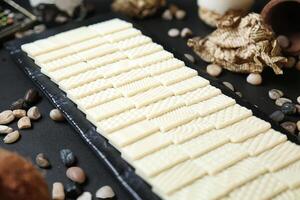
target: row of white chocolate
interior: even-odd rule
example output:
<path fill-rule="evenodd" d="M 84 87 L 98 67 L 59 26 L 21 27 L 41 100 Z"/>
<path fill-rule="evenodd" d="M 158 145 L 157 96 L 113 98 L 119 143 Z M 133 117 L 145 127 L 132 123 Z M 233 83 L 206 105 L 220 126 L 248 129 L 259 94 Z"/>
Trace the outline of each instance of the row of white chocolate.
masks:
<path fill-rule="evenodd" d="M 297 175 L 300 171 L 300 148 L 287 140 L 285 136 L 271 129 L 270 124 L 252 115 L 251 111 L 237 104 L 234 99 L 222 94 L 220 90 L 210 85 L 209 81 L 197 75 L 196 71 L 185 66 L 183 62 L 174 58 L 172 54 L 166 51 L 159 45 L 152 42 L 151 38 L 144 36 L 129 23 L 116 19 L 85 27 L 82 27 L 22 46 L 23 50 L 40 66 L 43 73 L 50 77 L 87 116 L 88 120 L 96 126 L 98 131 L 117 149 L 121 152 L 121 156 L 136 169 L 136 173 L 152 186 L 154 192 L 164 199 L 170 200 L 229 199 L 269 199 L 277 195 L 276 200 L 285 199 L 300 199 L 300 179 Z"/>

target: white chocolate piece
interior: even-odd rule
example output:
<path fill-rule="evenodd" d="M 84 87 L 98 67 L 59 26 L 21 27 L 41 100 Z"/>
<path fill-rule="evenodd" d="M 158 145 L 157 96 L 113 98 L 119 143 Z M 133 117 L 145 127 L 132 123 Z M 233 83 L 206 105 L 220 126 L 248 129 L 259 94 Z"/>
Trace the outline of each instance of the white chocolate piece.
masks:
<path fill-rule="evenodd" d="M 165 99 L 149 105 L 144 107 L 140 108 L 141 112 L 148 118 L 146 119 L 151 119 L 159 116 L 166 113 L 183 106 L 185 105 L 184 103 L 180 98 L 175 96 L 171 96 L 171 97 Z"/>
<path fill-rule="evenodd" d="M 118 90 L 113 88 L 109 88 L 109 89 L 99 92 L 83 98 L 79 99 L 78 98 L 75 102 L 80 110 L 84 110 L 89 109 L 104 103 L 114 100 L 114 99 L 122 97 L 122 95 Z"/>
<path fill-rule="evenodd" d="M 85 60 L 80 57 L 75 55 L 70 55 L 56 60 L 46 63 L 42 63 L 39 65 L 41 68 L 41 72 L 46 73 L 48 73 L 65 67 L 68 66 L 84 61 Z"/>
<path fill-rule="evenodd" d="M 258 199 L 261 200 L 266 200 L 270 199 L 286 189 L 286 186 L 279 181 L 271 174 L 266 174 L 264 175 L 259 177 L 252 181 L 237 189 L 230 193 L 229 197 L 233 200 L 241 200 L 239 199 L 248 200 Z"/>
<path fill-rule="evenodd" d="M 53 37 L 56 37 L 62 40 L 64 42 L 62 43 L 72 44 L 82 42 L 82 41 L 90 39 L 98 36 L 99 34 L 96 32 L 88 28 L 83 26 L 84 27 L 79 27 L 79 28 L 68 31 L 56 35 Z"/>
<path fill-rule="evenodd" d="M 152 88 L 155 88 L 159 86 L 160 84 L 157 80 L 151 77 L 146 77 L 146 78 L 136 81 L 133 82 L 122 86 L 118 88 L 123 95 L 123 96 L 128 97 L 130 97 L 146 91 Z"/>
<path fill-rule="evenodd" d="M 50 72 L 48 76 L 55 82 L 58 83 L 58 82 L 68 78 L 89 70 L 93 68 L 85 62 L 81 62 L 79 63 L 60 69 Z"/>
<path fill-rule="evenodd" d="M 230 139 L 230 141 L 235 143 L 238 142 L 242 142 L 248 139 L 256 136 L 261 133 L 266 131 L 271 128 L 271 124 L 265 121 L 253 116 L 250 117 L 245 119 L 230 126 L 229 126 L 222 130 L 227 134 Z"/>
<path fill-rule="evenodd" d="M 164 48 L 160 45 L 153 43 L 149 43 L 132 49 L 131 49 L 124 51 L 124 53 L 129 59 L 133 59 L 148 55 L 156 52 L 164 50 L 162 49 Z"/>
<path fill-rule="evenodd" d="M 126 160 L 131 162 L 135 160 L 140 159 L 148 155 L 166 147 L 172 144 L 172 142 L 169 136 L 160 132 L 157 132 L 136 142 L 121 149 L 121 153 L 123 158 Z"/>
<path fill-rule="evenodd" d="M 186 93 L 182 95 L 181 96 L 183 100 L 187 106 L 204 101 L 221 94 L 221 91 L 218 89 L 210 85 L 207 85 L 207 86 L 200 88 L 194 90 Z"/>
<path fill-rule="evenodd" d="M 118 148 L 131 144 L 159 130 L 157 126 L 153 125 L 154 124 L 148 121 L 149 120 L 145 120 L 139 122 L 132 125 L 116 131 L 106 136 L 111 144 Z"/>
<path fill-rule="evenodd" d="M 80 57 L 86 61 L 90 60 L 97 57 L 105 56 L 105 55 L 113 53 L 117 51 L 117 48 L 114 46 L 106 43 L 102 45 L 94 48 L 83 51 L 80 52 L 76 54 L 76 55 Z"/>
<path fill-rule="evenodd" d="M 96 38 L 92 38 L 88 40 L 83 41 L 79 43 L 73 44 L 70 46 L 71 48 L 75 49 L 76 52 L 79 52 L 93 48 L 95 48 L 95 47 L 103 45 L 103 44 L 107 42 L 106 41 L 103 37 L 94 37 Z"/>
<path fill-rule="evenodd" d="M 91 121 L 96 122 L 120 113 L 126 111 L 126 110 L 134 108 L 134 106 L 132 103 L 132 102 L 125 98 L 119 98 L 114 100 L 113 100 L 104 104 L 102 104 L 93 108 L 89 109 L 85 111 L 86 114 L 88 119 Z"/>
<path fill-rule="evenodd" d="M 135 59 L 133 61 L 139 65 L 140 67 L 144 67 L 158 63 L 169 59 L 173 58 L 173 54 L 170 53 L 164 50 L 146 56 Z"/>
<path fill-rule="evenodd" d="M 176 165 L 177 164 L 187 160 L 188 156 L 186 154 L 181 151 L 179 147 L 175 145 L 172 145 L 167 147 L 145 157 L 139 160 L 137 160 L 132 163 L 136 170 L 136 173 L 144 178 L 149 177 L 147 178 L 152 177 L 160 173 L 165 170 L 170 168 Z"/>
<path fill-rule="evenodd" d="M 300 159 L 300 150 L 299 146 L 291 142 L 287 141 L 276 146 L 270 150 L 267 151 L 261 154 L 257 157 L 263 165 L 267 167 L 267 168 L 270 172 L 274 172 L 279 170 Z"/>
<path fill-rule="evenodd" d="M 300 196 L 300 187 L 299 189 L 289 190 L 285 191 L 281 193 L 275 197 L 274 196 L 273 200 L 298 200 Z"/>
<path fill-rule="evenodd" d="M 248 155 L 239 144 L 230 144 L 230 143 L 222 146 L 196 159 L 195 160 L 196 164 L 204 168 L 209 175 L 213 175 L 225 169 L 234 164 L 247 157 Z"/>
<path fill-rule="evenodd" d="M 216 112 L 226 108 L 235 104 L 236 103 L 234 99 L 222 94 L 202 102 L 192 105 L 192 109 L 196 112 L 198 112 L 201 117 L 204 117 L 208 115 Z"/>
<path fill-rule="evenodd" d="M 118 52 L 113 52 L 115 53 L 108 54 L 101 57 L 97 57 L 93 59 L 87 61 L 88 64 L 96 68 L 96 67 L 100 67 L 117 62 L 118 61 L 126 59 L 126 58 L 125 54 Z"/>
<path fill-rule="evenodd" d="M 112 77 L 111 80 L 114 87 L 119 87 L 129 83 L 143 79 L 149 76 L 149 73 L 143 69 L 135 69 L 128 72 L 123 73 L 119 75 Z"/>
<path fill-rule="evenodd" d="M 226 136 L 225 134 L 220 131 L 213 130 L 213 131 L 207 133 L 199 136 L 195 138 L 180 145 L 185 152 L 186 153 L 192 158 L 195 158 L 200 156 L 221 146 L 229 142 L 229 140 Z"/>
<path fill-rule="evenodd" d="M 105 35 L 109 34 L 123 30 L 127 29 L 132 28 L 132 24 L 119 19 L 113 19 L 104 22 L 100 22 L 100 23 L 88 26 L 88 28 L 93 30 L 100 34 L 101 35 Z"/>
<path fill-rule="evenodd" d="M 141 31 L 138 30 L 134 28 L 128 28 L 130 29 L 121 30 L 123 31 L 116 32 L 112 34 L 105 35 L 104 38 L 107 41 L 111 43 L 116 43 L 129 38 L 135 37 L 139 35 L 141 35 Z"/>
<path fill-rule="evenodd" d="M 162 193 L 167 195 L 173 193 L 177 190 L 191 183 L 197 179 L 205 175 L 205 171 L 196 165 L 193 161 L 189 160 L 186 161 L 175 166 L 169 169 L 154 177 L 149 179 L 149 181 L 153 187 L 153 191 L 155 191 L 158 193 Z"/>
<path fill-rule="evenodd" d="M 175 58 L 172 58 L 167 60 L 151 65 L 146 67 L 145 70 L 146 70 L 153 76 L 165 73 L 166 72 L 174 70 L 185 66 L 184 62 L 179 60 Z"/>
<path fill-rule="evenodd" d="M 172 96 L 172 92 L 166 89 L 165 87 L 160 86 L 155 88 L 154 88 L 142 93 L 140 93 L 130 98 L 134 104 L 135 104 L 136 108 L 140 108 L 161 100 L 166 98 Z"/>
<path fill-rule="evenodd" d="M 139 68 L 139 65 L 136 63 L 128 59 L 124 59 L 126 60 L 121 60 L 117 62 L 107 65 L 106 65 L 98 69 L 101 70 L 104 78 L 108 78 L 119 75 L 119 74 L 130 71 L 131 70 Z"/>
<path fill-rule="evenodd" d="M 300 177 L 295 174 L 299 174 L 300 170 L 300 161 L 298 161 L 292 164 L 291 164 L 285 168 L 284 168 L 281 170 L 274 173 L 273 174 L 276 178 L 289 187 L 289 189 L 294 189 L 299 188 L 300 184 Z"/>
<path fill-rule="evenodd" d="M 97 123 L 97 129 L 102 135 L 106 134 L 110 134 L 110 133 L 126 127 L 143 120 L 146 119 L 146 118 L 140 110 L 136 109 L 131 109 L 133 110 L 126 111 L 122 113 L 103 120 Z"/>
<path fill-rule="evenodd" d="M 185 142 L 191 139 L 208 132 L 214 129 L 214 125 L 205 121 L 204 121 L 200 118 L 198 118 L 188 123 L 166 132 L 166 134 L 170 136 L 174 144 L 180 144 Z"/>
<path fill-rule="evenodd" d="M 111 81 L 108 80 L 110 79 L 99 79 L 83 85 L 70 90 L 67 90 L 67 96 L 74 101 L 77 99 L 85 97 L 104 90 L 112 87 L 112 85 Z"/>
<path fill-rule="evenodd" d="M 245 108 L 237 104 L 234 105 L 229 107 L 210 115 L 204 118 L 206 120 L 214 124 L 216 129 L 221 129 L 225 127 L 233 124 L 252 115 L 252 111 Z"/>
<path fill-rule="evenodd" d="M 51 51 L 47 53 L 36 56 L 34 59 L 36 63 L 46 63 L 54 60 L 59 59 L 64 57 L 75 53 L 76 51 L 75 49 L 69 46 L 53 51 Z"/>
<path fill-rule="evenodd" d="M 265 151 L 272 148 L 281 143 L 286 141 L 287 139 L 288 138 L 284 135 L 272 129 L 270 129 L 270 130 L 255 137 L 251 138 L 247 140 L 241 144 L 243 148 L 247 151 L 250 156 L 256 156 Z"/>
<path fill-rule="evenodd" d="M 159 127 L 162 132 L 165 132 L 170 130 L 179 126 L 187 123 L 198 117 L 198 114 L 191 109 L 187 107 L 182 107 L 158 117 L 151 120 L 154 123 Z"/>
<path fill-rule="evenodd" d="M 193 77 L 198 75 L 196 74 L 198 74 L 196 70 L 186 67 L 182 67 L 177 69 L 176 69 L 172 71 L 161 74 L 161 75 L 156 76 L 154 77 L 164 85 L 167 86 Z"/>
<path fill-rule="evenodd" d="M 179 95 L 184 94 L 191 91 L 195 90 L 195 89 L 203 87 L 209 85 L 209 81 L 201 77 L 197 76 L 190 78 L 186 80 L 179 82 L 169 86 L 168 87 L 175 95 Z"/>
<path fill-rule="evenodd" d="M 141 46 L 152 42 L 152 39 L 146 36 L 142 35 L 139 35 L 116 43 L 116 45 L 118 48 L 118 49 L 122 51 L 127 50 Z"/>

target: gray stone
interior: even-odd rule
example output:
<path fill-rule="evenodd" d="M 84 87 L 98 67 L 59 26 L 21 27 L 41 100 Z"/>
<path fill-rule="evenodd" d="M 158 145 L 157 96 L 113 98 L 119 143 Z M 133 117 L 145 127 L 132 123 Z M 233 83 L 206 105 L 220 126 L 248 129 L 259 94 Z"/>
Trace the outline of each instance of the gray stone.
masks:
<path fill-rule="evenodd" d="M 276 89 L 272 89 L 270 90 L 269 90 L 268 94 L 271 99 L 275 100 L 280 98 L 285 94 L 280 90 Z"/>
<path fill-rule="evenodd" d="M 281 122 L 284 118 L 285 117 L 284 113 L 278 110 L 278 111 L 273 112 L 269 117 L 273 120 L 277 122 Z"/>
<path fill-rule="evenodd" d="M 278 98 L 275 102 L 276 105 L 281 107 L 284 103 L 288 102 L 292 103 L 292 101 L 290 99 L 281 97 L 282 98 Z"/>
<path fill-rule="evenodd" d="M 297 128 L 296 123 L 287 121 L 288 122 L 284 122 L 281 124 L 281 128 L 282 127 L 289 132 L 293 134 L 295 134 L 296 128 Z"/>

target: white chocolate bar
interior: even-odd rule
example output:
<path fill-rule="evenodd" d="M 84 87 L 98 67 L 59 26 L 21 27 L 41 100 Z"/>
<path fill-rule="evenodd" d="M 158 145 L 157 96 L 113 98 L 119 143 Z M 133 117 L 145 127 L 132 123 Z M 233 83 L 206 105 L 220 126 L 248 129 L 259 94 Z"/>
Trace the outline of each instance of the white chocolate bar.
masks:
<path fill-rule="evenodd" d="M 99 37 L 92 38 L 88 40 L 82 41 L 82 42 L 70 45 L 71 48 L 75 49 L 76 52 L 80 52 L 86 50 L 102 45 L 107 42 L 103 37 L 97 36 Z"/>
<path fill-rule="evenodd" d="M 118 52 L 116 52 L 99 57 L 93 58 L 95 59 L 87 60 L 87 62 L 90 66 L 91 65 L 96 68 L 96 67 L 100 67 L 117 62 L 118 61 L 123 60 L 127 58 L 126 55 L 117 51 Z"/>
<path fill-rule="evenodd" d="M 131 70 L 139 68 L 139 65 L 136 63 L 128 59 L 124 59 L 126 60 L 121 60 L 117 62 L 103 66 L 104 67 L 99 68 L 100 71 L 101 69 L 104 78 L 108 78 L 119 75 L 119 74 L 130 71 Z"/>
<path fill-rule="evenodd" d="M 114 46 L 110 44 L 105 43 L 97 47 L 83 51 L 80 52 L 76 54 L 76 55 L 80 57 L 86 61 L 90 60 L 97 57 L 105 56 L 105 55 L 113 53 L 117 51 L 117 48 Z"/>
<path fill-rule="evenodd" d="M 274 196 L 273 200 L 298 200 L 300 196 L 300 187 L 299 189 L 289 190 L 287 190 L 281 193 L 275 197 Z"/>
<path fill-rule="evenodd" d="M 35 62 L 38 63 L 46 63 L 54 60 L 59 59 L 64 57 L 75 53 L 76 51 L 75 49 L 69 46 L 53 51 L 51 51 L 48 53 L 42 54 L 35 57 Z"/>
<path fill-rule="evenodd" d="M 274 173 L 273 172 L 274 177 L 275 177 L 289 187 L 289 189 L 294 189 L 299 188 L 300 184 L 300 177 L 294 174 L 299 174 L 300 168 L 300 161 L 298 161 L 292 164 L 291 164 L 285 168 L 284 168 L 281 170 Z"/>
<path fill-rule="evenodd" d="M 146 36 L 142 35 L 140 35 L 124 40 L 121 41 L 117 43 L 116 44 L 117 48 L 122 51 L 127 50 L 141 46 L 152 42 L 152 39 Z"/>
<path fill-rule="evenodd" d="M 135 48 L 124 51 L 124 53 L 129 59 L 133 59 L 148 55 L 156 52 L 164 50 L 162 49 L 164 48 L 160 45 L 153 43 L 149 43 Z"/>
<path fill-rule="evenodd" d="M 51 72 L 62 68 L 68 66 L 84 61 L 82 58 L 75 55 L 70 55 L 56 60 L 54 60 L 52 61 L 47 63 L 43 63 L 40 65 L 41 69 L 41 71 L 47 75 Z"/>
<path fill-rule="evenodd" d="M 183 67 L 167 72 L 157 76 L 154 77 L 159 81 L 165 86 L 167 86 L 184 80 L 190 78 L 197 76 L 197 71 L 187 67 Z"/>
<path fill-rule="evenodd" d="M 141 33 L 139 30 L 138 30 L 134 28 L 128 28 L 130 29 L 121 30 L 123 31 L 116 32 L 112 34 L 105 35 L 104 38 L 107 41 L 111 43 L 116 43 L 129 38 L 135 37 L 142 34 Z"/>
<path fill-rule="evenodd" d="M 132 27 L 132 24 L 119 19 L 114 19 L 110 20 L 96 24 L 88 26 L 90 29 L 94 30 L 101 35 L 105 35 L 109 34 L 123 30 L 127 29 Z"/>
<path fill-rule="evenodd" d="M 173 58 L 166 60 L 146 67 L 145 66 L 145 70 L 146 70 L 153 76 L 165 73 L 185 66 L 184 62 L 179 60 L 175 58 Z"/>
<path fill-rule="evenodd" d="M 150 75 L 146 70 L 139 68 L 138 69 L 134 69 L 132 70 L 121 74 L 113 77 L 111 79 L 113 86 L 116 87 L 116 88 L 129 83 L 143 79 L 149 76 Z"/>
<path fill-rule="evenodd" d="M 164 50 L 162 51 L 161 51 L 145 56 L 132 60 L 140 66 L 140 67 L 144 67 L 158 63 L 163 61 L 166 60 L 173 58 L 173 54 L 170 53 Z"/>
<path fill-rule="evenodd" d="M 186 80 L 179 82 L 169 86 L 168 88 L 176 95 L 179 95 L 184 94 L 191 91 L 195 90 L 195 89 L 203 87 L 208 85 L 209 83 L 209 81 L 205 79 L 198 76 L 197 76 L 190 78 Z"/>

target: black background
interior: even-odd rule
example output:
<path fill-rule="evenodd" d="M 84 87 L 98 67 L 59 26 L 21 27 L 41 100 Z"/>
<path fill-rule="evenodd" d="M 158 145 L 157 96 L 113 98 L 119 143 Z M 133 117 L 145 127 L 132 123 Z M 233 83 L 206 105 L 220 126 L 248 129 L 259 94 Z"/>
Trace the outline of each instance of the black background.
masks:
<path fill-rule="evenodd" d="M 86 172 L 89 179 L 84 189 L 93 193 L 101 186 L 106 185 L 111 185 L 117 194 L 118 198 L 124 200 L 131 198 L 119 185 L 109 171 L 85 144 L 72 128 L 66 123 L 56 123 L 49 119 L 48 114 L 53 107 L 45 97 L 38 105 L 43 115 L 42 119 L 34 123 L 33 129 L 21 131 L 23 137 L 15 144 L 9 145 L 3 144 L 1 135 L 0 147 L 16 151 L 31 160 L 39 153 L 42 152 L 48 156 L 52 164 L 52 169 L 45 171 L 47 181 L 50 187 L 54 181 L 59 181 L 66 182 L 65 172 L 65 168 L 59 160 L 59 150 L 63 148 L 71 148 L 77 156 L 79 161 L 78 165 L 82 167 Z M 269 99 L 267 93 L 269 89 L 274 88 L 282 89 L 287 96 L 295 101 L 300 92 L 300 72 L 293 69 L 286 69 L 283 76 L 275 76 L 271 70 L 266 70 L 263 74 L 263 84 L 260 86 L 252 86 L 246 83 L 246 75 L 235 74 L 225 71 L 218 80 L 221 81 L 228 81 L 232 83 L 238 91 L 242 93 L 244 98 L 253 104 L 257 105 L 259 109 L 268 114 L 279 108 Z M 167 45 L 175 51 L 182 53 L 193 53 L 186 47 L 186 40 L 179 38 L 168 38 L 167 31 L 171 28 L 179 28 L 188 27 L 192 29 L 196 35 L 204 36 L 213 30 L 202 23 L 198 18 L 196 1 L 187 0 L 183 1 L 178 0 L 169 2 L 175 2 L 181 7 L 185 9 L 188 13 L 187 19 L 183 21 L 164 21 L 159 16 L 149 19 L 136 21 L 137 24 L 144 27 L 147 31 L 164 40 Z M 0 110 L 7 109 L 11 102 L 23 96 L 24 92 L 29 88 L 34 87 L 34 85 L 12 61 L 9 57 L 7 52 L 2 48 L 0 51 Z M 111 1 L 97 0 L 92 1 L 97 5 L 97 13 L 109 12 L 109 5 Z M 258 0 L 253 10 L 259 12 L 266 1 Z M 205 70 L 205 63 L 198 60 L 197 64 L 200 70 Z M 18 3 L 27 6 L 29 3 L 23 0 L 19 0 Z M 296 121 L 298 117 L 290 119 Z"/>

